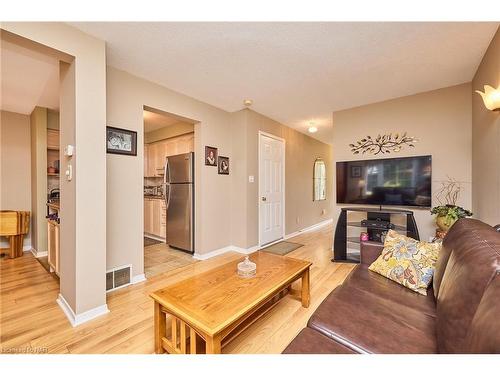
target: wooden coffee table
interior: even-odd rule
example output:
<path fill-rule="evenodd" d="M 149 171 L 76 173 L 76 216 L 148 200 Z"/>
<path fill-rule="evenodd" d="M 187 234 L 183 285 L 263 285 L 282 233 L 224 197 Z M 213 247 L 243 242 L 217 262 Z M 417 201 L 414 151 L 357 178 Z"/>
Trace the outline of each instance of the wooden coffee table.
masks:
<path fill-rule="evenodd" d="M 245 258 L 225 264 L 208 271 L 200 273 L 151 294 L 155 304 L 155 353 L 192 354 L 203 351 L 208 354 L 216 354 L 221 352 L 221 348 L 273 307 L 290 288 L 291 283 L 301 278 L 302 282 L 301 298 L 303 307 L 308 307 L 310 298 L 309 272 L 310 262 L 263 252 L 258 252 L 250 255 L 250 259 L 257 264 L 257 275 L 251 278 L 240 278 L 237 273 L 237 264 Z"/>

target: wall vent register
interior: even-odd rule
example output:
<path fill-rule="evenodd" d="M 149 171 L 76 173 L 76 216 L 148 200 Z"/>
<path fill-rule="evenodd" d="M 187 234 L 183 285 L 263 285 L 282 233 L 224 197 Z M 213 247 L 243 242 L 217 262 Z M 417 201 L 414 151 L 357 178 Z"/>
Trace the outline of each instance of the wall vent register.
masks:
<path fill-rule="evenodd" d="M 110 291 L 130 284 L 131 282 L 131 266 L 127 266 L 122 268 L 111 270 L 106 273 L 106 291 Z"/>

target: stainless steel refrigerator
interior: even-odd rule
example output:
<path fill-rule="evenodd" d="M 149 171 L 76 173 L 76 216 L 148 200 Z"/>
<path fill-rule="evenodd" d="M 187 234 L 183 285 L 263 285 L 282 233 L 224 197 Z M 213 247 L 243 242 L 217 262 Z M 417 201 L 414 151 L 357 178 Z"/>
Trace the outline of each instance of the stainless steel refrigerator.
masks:
<path fill-rule="evenodd" d="M 169 246 L 194 253 L 194 152 L 166 157 L 164 178 L 165 188 L 165 195 L 167 212 L 166 229 L 166 241 Z"/>

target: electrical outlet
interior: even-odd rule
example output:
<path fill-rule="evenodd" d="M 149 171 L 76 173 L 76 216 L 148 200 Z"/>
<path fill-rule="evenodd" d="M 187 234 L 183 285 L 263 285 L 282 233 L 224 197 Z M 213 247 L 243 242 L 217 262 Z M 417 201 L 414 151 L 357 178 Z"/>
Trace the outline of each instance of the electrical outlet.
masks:
<path fill-rule="evenodd" d="M 322 209 L 321 215 L 325 215 L 326 213 L 326 209 Z"/>
<path fill-rule="evenodd" d="M 300 220 L 300 218 L 298 217 L 296 217 L 296 223 L 299 224 Z"/>

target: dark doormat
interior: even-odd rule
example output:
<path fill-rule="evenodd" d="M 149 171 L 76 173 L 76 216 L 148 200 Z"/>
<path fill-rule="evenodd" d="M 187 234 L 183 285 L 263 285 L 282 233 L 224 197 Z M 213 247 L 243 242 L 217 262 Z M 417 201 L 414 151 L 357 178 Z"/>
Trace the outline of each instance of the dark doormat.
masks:
<path fill-rule="evenodd" d="M 275 244 L 269 246 L 265 248 L 261 249 L 261 251 L 263 251 L 279 255 L 285 255 L 292 251 L 304 246 L 303 244 L 295 243 L 286 241 L 282 241 Z"/>
<path fill-rule="evenodd" d="M 146 237 L 144 237 L 144 247 L 150 246 L 162 243 L 162 242 L 157 240 Z"/>

